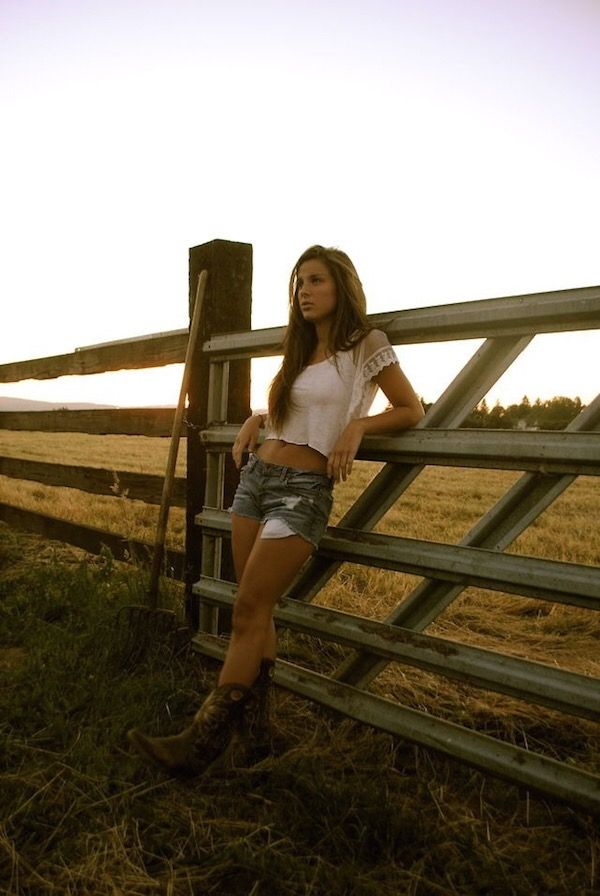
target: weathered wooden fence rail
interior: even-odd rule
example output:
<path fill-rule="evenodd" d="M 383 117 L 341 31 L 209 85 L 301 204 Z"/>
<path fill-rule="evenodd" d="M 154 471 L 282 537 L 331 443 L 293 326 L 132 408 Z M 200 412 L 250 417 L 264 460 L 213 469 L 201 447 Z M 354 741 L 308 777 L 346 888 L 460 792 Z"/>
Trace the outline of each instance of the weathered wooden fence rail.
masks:
<path fill-rule="evenodd" d="M 392 437 L 366 437 L 358 457 L 385 465 L 336 527 L 330 527 L 318 551 L 286 594 L 276 613 L 279 625 L 352 648 L 348 659 L 329 677 L 280 661 L 275 679 L 287 688 L 346 714 L 546 794 L 565 799 L 586 810 L 600 812 L 600 776 L 369 694 L 365 687 L 389 662 L 405 664 L 594 721 L 600 720 L 600 681 L 561 669 L 425 635 L 424 630 L 468 585 L 595 610 L 600 609 L 600 568 L 504 553 L 505 549 L 580 475 L 600 475 L 600 395 L 562 432 L 518 432 L 460 429 L 465 419 L 538 333 L 600 328 L 600 287 L 591 287 L 370 315 L 371 323 L 385 331 L 394 345 L 475 338 L 484 340 L 415 430 Z M 180 478 L 174 503 L 186 506 L 186 551 L 169 555 L 166 562 L 186 583 L 187 613 L 199 629 L 193 645 L 204 654 L 221 657 L 226 646 L 218 634 L 234 598 L 228 507 L 238 478 L 228 452 L 239 422 L 249 413 L 250 359 L 279 354 L 283 328 L 250 330 L 252 247 L 216 241 L 190 250 L 190 303 L 200 269 L 209 270 L 201 344 L 195 360 L 187 414 L 187 494 Z M 374 526 L 428 464 L 523 471 L 520 478 L 456 545 L 372 533 Z M 71 354 L 0 366 L 0 382 L 156 366 L 184 361 L 187 330 L 79 350 Z M 422 576 L 415 590 L 381 623 L 309 604 L 344 561 Z M 162 409 L 0 413 L 0 428 L 10 429 L 169 436 L 174 412 Z M 161 477 L 0 457 L 0 475 L 115 495 L 115 480 L 128 496 L 152 503 L 160 501 Z M 98 552 L 104 543 L 117 556 L 148 549 L 117 535 L 0 503 L 0 519 Z"/>
<path fill-rule="evenodd" d="M 185 361 L 188 331 L 183 329 L 78 349 L 72 353 L 0 365 L 0 383 L 12 383 L 28 379 L 42 380 L 74 375 L 90 375 L 118 370 L 152 368 Z M 171 436 L 174 408 L 125 408 L 119 409 L 64 410 L 21 412 L 0 412 L 0 429 L 26 431 L 167 437 Z M 190 250 L 190 279 L 194 262 L 213 271 L 207 292 L 203 330 L 205 336 L 214 331 L 226 332 L 233 324 L 250 327 L 251 246 L 218 241 Z M 160 504 L 163 477 L 114 468 L 106 469 L 36 461 L 14 457 L 0 457 L 0 476 L 38 482 L 45 485 L 74 488 L 90 493 L 119 498 L 123 496 L 153 504 Z M 134 555 L 144 563 L 151 555 L 151 545 L 120 534 L 30 510 L 4 502 L 0 493 L 0 518 L 15 528 L 22 528 L 97 553 L 107 546 L 118 560 Z M 165 562 L 169 574 L 184 580 L 186 573 L 185 552 L 168 551 Z M 175 479 L 172 505 L 186 507 L 186 478 Z M 248 409 L 235 400 L 231 403 L 232 419 L 238 419 Z M 195 294 L 196 270 L 190 300 Z M 248 401 L 246 391 L 241 389 L 242 400 Z M 189 436 L 185 426 L 182 435 Z"/>
<path fill-rule="evenodd" d="M 0 412 L 0 428 L 10 430 L 81 433 L 107 435 L 138 435 L 164 437 L 171 435 L 174 410 L 167 408 L 120 409 L 30 411 L 24 412 Z M 4 368 L 0 367 L 0 377 Z"/>
<path fill-rule="evenodd" d="M 187 330 L 180 330 L 167 334 L 150 335 L 98 346 L 76 350 L 72 353 L 4 364 L 0 369 L 0 382 L 14 382 L 30 379 L 52 379 L 69 375 L 88 375 L 118 370 L 148 368 L 163 366 L 184 361 L 187 342 Z"/>

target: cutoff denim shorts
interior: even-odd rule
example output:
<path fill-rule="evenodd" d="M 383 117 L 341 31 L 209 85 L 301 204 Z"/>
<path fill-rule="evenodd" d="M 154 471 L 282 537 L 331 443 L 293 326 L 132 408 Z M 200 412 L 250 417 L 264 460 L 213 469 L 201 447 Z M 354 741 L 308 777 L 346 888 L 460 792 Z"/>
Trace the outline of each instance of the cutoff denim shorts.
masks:
<path fill-rule="evenodd" d="M 333 479 L 324 474 L 287 467 L 262 461 L 257 455 L 252 454 L 240 473 L 240 482 L 235 494 L 230 512 L 265 523 L 262 537 L 282 537 L 293 534 L 299 535 L 316 547 L 326 530 L 333 501 Z"/>

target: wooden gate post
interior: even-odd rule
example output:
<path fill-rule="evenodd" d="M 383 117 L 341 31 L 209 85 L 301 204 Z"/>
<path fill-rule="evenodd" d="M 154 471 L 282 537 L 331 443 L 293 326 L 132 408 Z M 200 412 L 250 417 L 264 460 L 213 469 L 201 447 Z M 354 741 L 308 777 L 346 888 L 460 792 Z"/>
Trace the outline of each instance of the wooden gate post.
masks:
<path fill-rule="evenodd" d="M 193 359 L 187 415 L 190 426 L 187 433 L 187 498 L 185 547 L 186 619 L 195 629 L 199 625 L 199 608 L 197 599 L 192 592 L 192 585 L 200 576 L 202 548 L 202 541 L 199 529 L 195 524 L 195 516 L 202 510 L 207 477 L 207 453 L 200 440 L 199 431 L 207 426 L 209 363 L 202 351 L 202 343 L 213 334 L 251 330 L 252 274 L 252 244 L 219 240 L 213 241 L 189 249 L 189 287 L 190 321 L 200 270 L 207 269 L 208 276 L 203 308 L 203 316 L 197 350 Z M 230 364 L 227 422 L 242 422 L 250 413 L 250 361 L 235 361 Z M 224 507 L 230 506 L 239 477 L 230 455 L 225 461 L 224 488 Z M 235 581 L 229 541 L 223 545 L 222 578 Z"/>

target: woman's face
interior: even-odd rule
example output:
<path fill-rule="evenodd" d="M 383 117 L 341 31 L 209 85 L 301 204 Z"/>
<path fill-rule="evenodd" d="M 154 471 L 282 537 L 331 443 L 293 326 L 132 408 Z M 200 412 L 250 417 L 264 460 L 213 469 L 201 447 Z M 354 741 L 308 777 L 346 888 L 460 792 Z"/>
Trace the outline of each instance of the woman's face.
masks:
<path fill-rule="evenodd" d="M 303 262 L 298 271 L 296 293 L 301 314 L 306 321 L 316 324 L 332 319 L 337 306 L 337 292 L 335 282 L 326 264 L 317 258 Z"/>

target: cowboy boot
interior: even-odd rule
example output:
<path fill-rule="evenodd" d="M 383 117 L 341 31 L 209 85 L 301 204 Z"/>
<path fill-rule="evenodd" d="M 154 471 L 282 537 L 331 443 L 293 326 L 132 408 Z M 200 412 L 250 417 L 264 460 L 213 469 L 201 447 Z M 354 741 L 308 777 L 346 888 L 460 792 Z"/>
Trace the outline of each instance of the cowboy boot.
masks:
<path fill-rule="evenodd" d="M 249 688 L 236 684 L 226 684 L 218 687 L 209 694 L 196 714 L 191 724 L 179 734 L 165 737 L 149 737 L 137 729 L 133 729 L 128 732 L 129 742 L 142 757 L 171 772 L 188 775 L 196 775 L 203 771 L 226 751 L 234 735 L 241 725 L 245 707 L 250 695 Z"/>
<path fill-rule="evenodd" d="M 274 660 L 263 658 L 260 665 L 259 673 L 250 690 L 250 698 L 248 702 L 244 723 L 244 736 L 247 761 L 258 762 L 270 755 L 273 751 L 271 724 L 271 690 L 274 673 Z"/>

